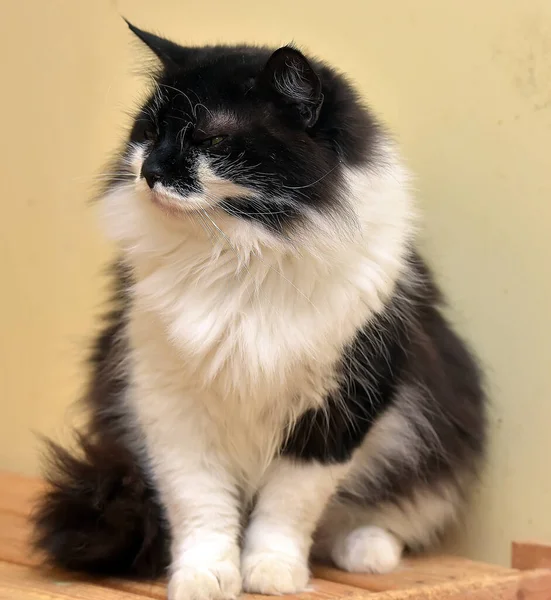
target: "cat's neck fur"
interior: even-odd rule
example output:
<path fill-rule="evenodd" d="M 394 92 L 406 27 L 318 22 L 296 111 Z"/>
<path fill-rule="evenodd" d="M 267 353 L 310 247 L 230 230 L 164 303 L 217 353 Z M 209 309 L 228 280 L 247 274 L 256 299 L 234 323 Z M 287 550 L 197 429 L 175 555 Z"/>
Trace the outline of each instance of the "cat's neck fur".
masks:
<path fill-rule="evenodd" d="M 175 361 L 181 360 L 180 371 L 190 378 L 190 386 L 205 388 L 216 394 L 246 399 L 262 394 L 268 403 L 280 395 L 297 394 L 293 388 L 305 377 L 321 377 L 325 369 L 336 361 L 343 347 L 371 315 L 381 310 L 404 269 L 412 228 L 410 199 L 407 189 L 407 174 L 394 158 L 377 172 L 366 170 L 347 171 L 348 200 L 357 221 L 349 234 L 323 231 L 312 232 L 301 248 L 291 250 L 275 243 L 247 243 L 248 235 L 242 236 L 244 224 L 239 222 L 232 231 L 232 219 L 213 215 L 179 219 L 163 213 L 132 186 L 113 190 L 105 199 L 110 234 L 122 247 L 126 260 L 133 268 L 135 283 L 132 293 L 132 320 L 138 321 L 146 339 L 156 337 L 174 350 Z"/>

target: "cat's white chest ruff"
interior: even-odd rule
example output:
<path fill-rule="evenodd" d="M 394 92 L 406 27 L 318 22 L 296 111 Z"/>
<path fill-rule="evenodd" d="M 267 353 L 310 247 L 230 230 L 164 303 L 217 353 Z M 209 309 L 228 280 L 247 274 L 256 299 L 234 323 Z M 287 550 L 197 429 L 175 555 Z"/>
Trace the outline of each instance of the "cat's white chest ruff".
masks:
<path fill-rule="evenodd" d="M 183 371 L 202 381 L 200 385 L 219 393 L 224 389 L 233 394 L 261 404 L 288 394 L 295 395 L 304 384 L 320 366 L 330 367 L 338 355 L 338 346 L 347 325 L 338 315 L 331 315 L 331 308 L 338 300 L 332 301 L 330 287 L 316 281 L 316 274 L 311 272 L 312 282 L 306 282 L 304 293 L 292 282 L 293 270 L 281 271 L 281 267 L 256 263 L 240 268 L 230 262 L 233 257 L 219 257 L 220 265 L 211 266 L 210 272 L 203 272 L 206 257 L 182 255 L 179 260 L 166 264 L 162 261 L 152 261 L 145 275 L 134 286 L 136 313 L 144 320 L 151 318 L 159 329 L 158 336 L 165 336 L 167 345 L 174 347 L 174 356 L 181 358 Z M 350 321 L 354 316 L 341 301 L 340 306 Z"/>

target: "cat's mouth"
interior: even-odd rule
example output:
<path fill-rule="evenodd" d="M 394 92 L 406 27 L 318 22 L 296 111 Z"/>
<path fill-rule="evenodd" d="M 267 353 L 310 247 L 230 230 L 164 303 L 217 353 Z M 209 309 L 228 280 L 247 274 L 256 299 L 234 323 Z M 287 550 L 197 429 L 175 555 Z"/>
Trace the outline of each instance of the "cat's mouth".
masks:
<path fill-rule="evenodd" d="M 185 212 L 184 208 L 179 200 L 168 195 L 162 191 L 152 189 L 148 189 L 147 193 L 151 202 L 156 206 L 165 212 L 170 214 L 176 216 Z"/>
<path fill-rule="evenodd" d="M 187 213 L 194 212 L 208 207 L 208 204 L 202 195 L 195 193 L 191 193 L 186 196 L 182 195 L 168 187 L 161 184 L 157 183 L 151 189 L 145 182 L 141 182 L 139 186 L 146 195 L 148 200 L 154 205 L 164 212 L 174 216 L 180 216 Z"/>

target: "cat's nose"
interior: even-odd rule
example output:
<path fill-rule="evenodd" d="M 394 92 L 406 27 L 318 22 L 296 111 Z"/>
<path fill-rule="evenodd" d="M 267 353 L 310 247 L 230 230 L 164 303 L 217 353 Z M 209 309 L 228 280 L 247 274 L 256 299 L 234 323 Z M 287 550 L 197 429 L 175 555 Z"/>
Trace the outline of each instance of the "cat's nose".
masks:
<path fill-rule="evenodd" d="M 141 175 L 146 181 L 150 188 L 153 188 L 156 183 L 161 180 L 163 173 L 163 168 L 160 162 L 155 160 L 151 160 L 149 158 L 144 161 L 141 170 Z"/>

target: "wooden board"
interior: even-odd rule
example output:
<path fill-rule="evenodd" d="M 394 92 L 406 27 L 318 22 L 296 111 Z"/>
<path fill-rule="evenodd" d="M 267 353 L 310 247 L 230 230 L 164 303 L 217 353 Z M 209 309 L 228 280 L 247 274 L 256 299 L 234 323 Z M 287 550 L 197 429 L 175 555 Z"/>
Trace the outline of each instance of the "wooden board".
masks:
<path fill-rule="evenodd" d="M 551 544 L 545 544 L 538 542 L 513 542 L 512 549 L 512 566 L 516 569 L 524 570 L 533 569 L 540 569 L 542 568 L 551 569 Z"/>
<path fill-rule="evenodd" d="M 345 573 L 334 568 L 317 566 L 313 568 L 313 578 L 309 592 L 289 597 L 295 600 L 337 600 L 341 598 L 348 600 L 458 600 L 462 599 L 481 600 L 551 600 L 551 570 L 531 570 L 523 571 L 475 562 L 462 558 L 447 556 L 428 556 L 414 559 L 405 559 L 398 570 L 388 575 L 362 575 Z M 166 596 L 166 581 L 138 582 L 116 579 L 95 580 L 41 567 L 40 557 L 31 551 L 29 519 L 34 501 L 45 485 L 40 480 L 0 473 L 0 600 L 140 600 L 149 599 L 164 600 Z M 516 566 L 522 567 L 522 555 L 528 561 L 526 550 L 518 547 Z M 242 600 L 265 600 L 264 596 L 250 595 Z"/>

